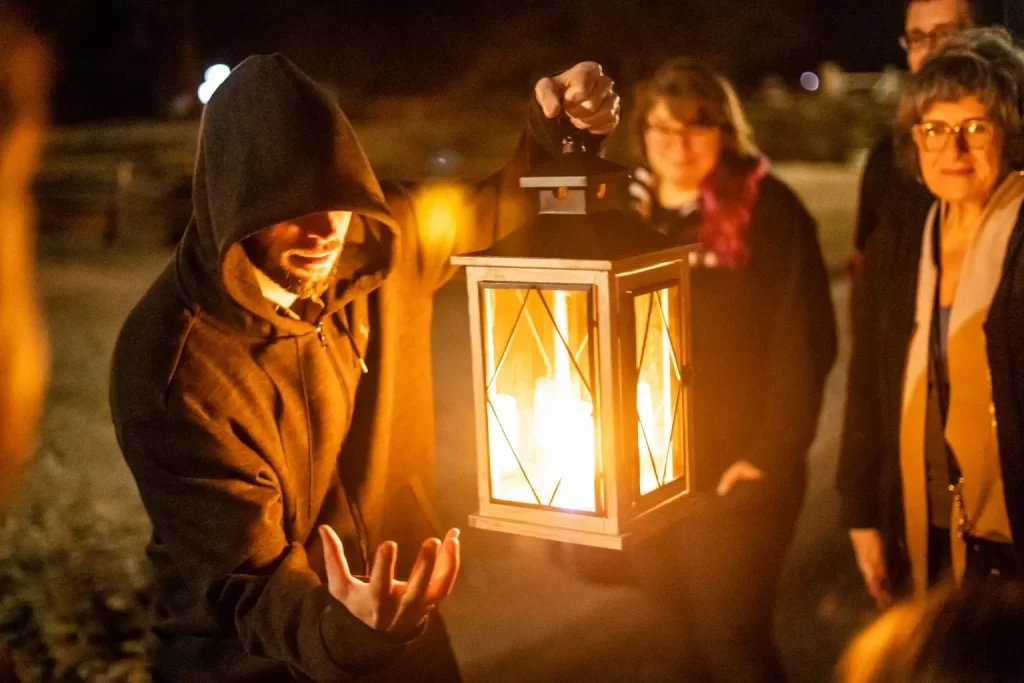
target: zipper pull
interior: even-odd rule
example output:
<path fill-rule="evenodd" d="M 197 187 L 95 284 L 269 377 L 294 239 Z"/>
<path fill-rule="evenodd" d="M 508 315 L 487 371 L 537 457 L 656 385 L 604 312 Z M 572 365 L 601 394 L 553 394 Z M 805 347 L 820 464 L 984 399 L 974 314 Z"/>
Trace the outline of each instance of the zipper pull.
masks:
<path fill-rule="evenodd" d="M 327 340 L 325 332 L 323 331 L 323 327 L 322 323 L 318 323 L 315 328 L 319 340 L 322 346 L 325 348 L 327 347 Z"/>

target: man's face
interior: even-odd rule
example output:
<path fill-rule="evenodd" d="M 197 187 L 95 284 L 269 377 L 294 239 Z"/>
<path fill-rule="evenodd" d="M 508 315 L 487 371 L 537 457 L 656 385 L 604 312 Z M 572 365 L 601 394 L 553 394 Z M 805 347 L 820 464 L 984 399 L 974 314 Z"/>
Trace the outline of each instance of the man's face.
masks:
<path fill-rule="evenodd" d="M 916 73 L 921 67 L 927 57 L 955 35 L 971 26 L 970 12 L 965 0 L 917 0 L 909 5 L 905 22 L 904 45 L 910 70 Z"/>
<path fill-rule="evenodd" d="M 243 244 L 252 264 L 279 286 L 301 298 L 322 295 L 335 281 L 337 268 L 345 239 L 353 214 L 347 210 L 312 215 L 276 224 L 248 238 Z"/>

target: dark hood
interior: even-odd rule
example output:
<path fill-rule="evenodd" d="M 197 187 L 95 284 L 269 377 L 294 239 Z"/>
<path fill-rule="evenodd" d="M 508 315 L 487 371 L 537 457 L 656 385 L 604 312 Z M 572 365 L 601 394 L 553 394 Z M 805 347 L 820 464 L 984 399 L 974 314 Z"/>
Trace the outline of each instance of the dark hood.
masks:
<path fill-rule="evenodd" d="M 202 117 L 193 185 L 194 216 L 179 246 L 177 261 L 178 278 L 187 299 L 221 322 L 258 336 L 307 333 L 310 325 L 278 314 L 273 304 L 263 298 L 240 241 L 279 222 L 335 210 L 347 210 L 355 213 L 342 256 L 342 278 L 336 288 L 325 296 L 328 313 L 356 295 L 374 289 L 386 275 L 395 256 L 397 225 L 387 206 L 384 195 L 346 116 L 308 76 L 282 55 L 255 55 L 239 64 L 211 98 Z"/>

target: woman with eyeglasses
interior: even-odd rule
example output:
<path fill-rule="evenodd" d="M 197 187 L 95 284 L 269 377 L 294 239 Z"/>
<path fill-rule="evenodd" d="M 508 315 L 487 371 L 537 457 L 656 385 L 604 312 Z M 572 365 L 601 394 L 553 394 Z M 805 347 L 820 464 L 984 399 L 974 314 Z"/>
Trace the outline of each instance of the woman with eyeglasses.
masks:
<path fill-rule="evenodd" d="M 697 499 L 690 516 L 639 553 L 641 571 L 668 621 L 683 625 L 699 661 L 680 663 L 679 680 L 760 682 L 785 680 L 772 637 L 772 615 L 783 559 L 791 540 L 804 495 L 806 454 L 815 435 L 825 381 L 836 355 L 835 328 L 828 281 L 814 222 L 793 192 L 768 170 L 731 84 L 709 68 L 685 59 L 666 63 L 640 87 L 634 110 L 635 130 L 648 166 L 636 172 L 631 191 L 650 226 L 680 243 L 699 243 L 691 278 L 692 347 L 695 372 L 693 397 Z"/>
<path fill-rule="evenodd" d="M 954 39 L 929 58 L 903 95 L 896 121 L 896 152 L 937 198 L 924 225 L 913 229 L 874 234 L 868 244 L 863 299 L 855 310 L 855 338 L 849 378 L 845 428 L 837 478 L 843 524 L 848 528 L 865 584 L 881 608 L 897 593 L 923 593 L 947 574 L 962 582 L 1021 576 L 1024 565 L 1024 241 L 1024 55 L 1003 29 L 974 29 Z"/>

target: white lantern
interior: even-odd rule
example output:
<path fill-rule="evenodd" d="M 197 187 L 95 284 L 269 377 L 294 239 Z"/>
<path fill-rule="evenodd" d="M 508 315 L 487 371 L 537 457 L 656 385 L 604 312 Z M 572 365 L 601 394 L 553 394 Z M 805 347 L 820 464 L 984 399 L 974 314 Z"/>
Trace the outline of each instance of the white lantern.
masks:
<path fill-rule="evenodd" d="M 689 315 L 689 257 L 693 247 L 675 245 L 614 204 L 624 194 L 628 178 L 621 166 L 571 150 L 567 152 L 533 176 L 521 178 L 521 186 L 535 194 L 539 213 L 530 224 L 484 252 L 452 260 L 466 267 L 469 293 L 477 439 L 479 510 L 469 521 L 475 527 L 619 550 L 656 532 L 684 515 L 694 486 Z"/>

